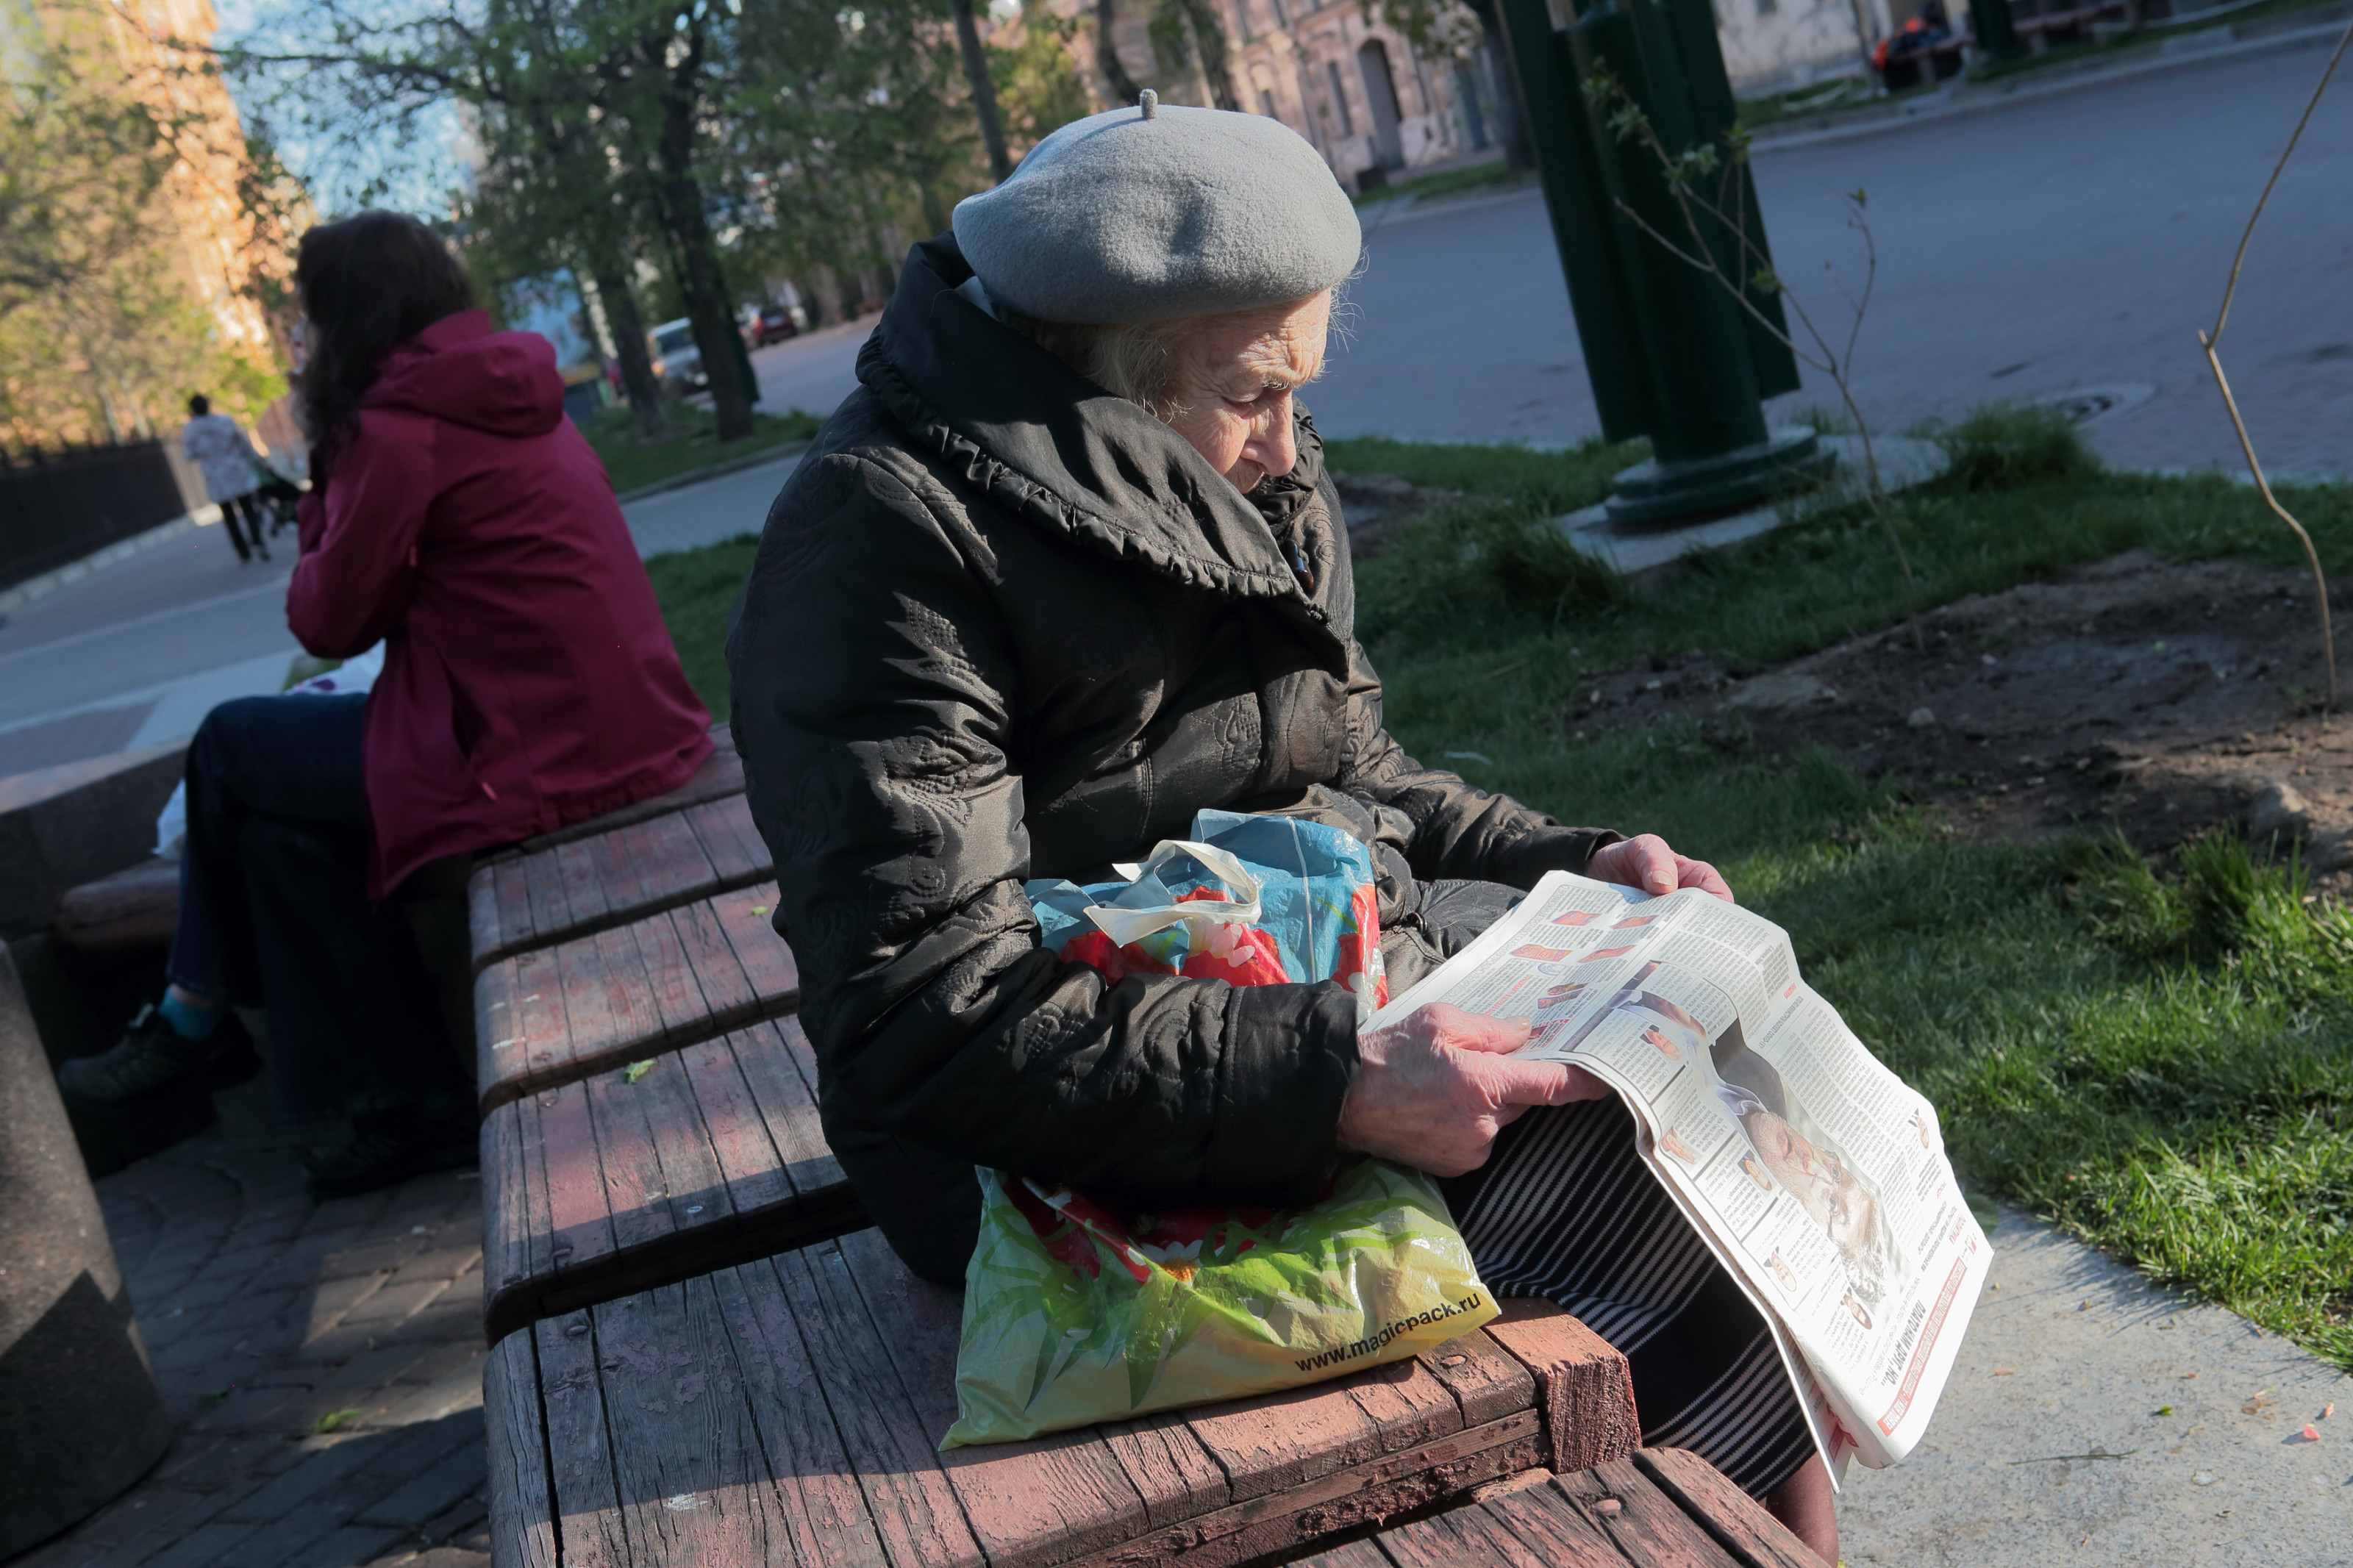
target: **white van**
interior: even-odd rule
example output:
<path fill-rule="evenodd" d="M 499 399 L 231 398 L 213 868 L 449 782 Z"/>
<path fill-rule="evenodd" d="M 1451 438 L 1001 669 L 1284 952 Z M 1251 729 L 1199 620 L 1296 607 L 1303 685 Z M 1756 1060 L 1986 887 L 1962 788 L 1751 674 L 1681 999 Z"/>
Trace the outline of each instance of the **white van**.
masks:
<path fill-rule="evenodd" d="M 707 388 L 708 380 L 694 337 L 691 320 L 681 319 L 654 328 L 649 334 L 649 347 L 655 379 L 670 393 L 680 395 Z"/>

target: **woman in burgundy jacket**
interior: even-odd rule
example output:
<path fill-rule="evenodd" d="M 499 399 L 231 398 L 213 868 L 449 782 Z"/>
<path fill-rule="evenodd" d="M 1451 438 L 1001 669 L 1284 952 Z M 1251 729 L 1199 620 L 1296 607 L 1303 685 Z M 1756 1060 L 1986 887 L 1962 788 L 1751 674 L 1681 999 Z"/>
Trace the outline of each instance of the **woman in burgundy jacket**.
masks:
<path fill-rule="evenodd" d="M 349 1142 L 313 1155 L 311 1180 L 322 1194 L 356 1191 L 474 1158 L 472 1071 L 452 1050 L 407 922 L 393 901 L 421 868 L 556 828 L 681 785 L 710 753 L 709 715 L 689 689 L 606 472 L 562 410 L 563 384 L 546 339 L 494 330 L 448 248 L 414 219 L 371 212 L 308 231 L 301 243 L 296 280 L 311 350 L 295 391 L 315 448 L 287 609 L 290 627 L 312 654 L 344 658 L 384 642 L 384 669 L 367 695 L 248 699 L 216 707 L 192 742 L 187 765 L 188 832 L 167 993 L 109 1054 L 68 1064 L 60 1078 L 69 1100 L 114 1102 L 219 1080 L 230 1057 L 220 1018 L 230 1005 L 267 1007 L 272 1073 L 287 1116 L 349 1118 Z"/>

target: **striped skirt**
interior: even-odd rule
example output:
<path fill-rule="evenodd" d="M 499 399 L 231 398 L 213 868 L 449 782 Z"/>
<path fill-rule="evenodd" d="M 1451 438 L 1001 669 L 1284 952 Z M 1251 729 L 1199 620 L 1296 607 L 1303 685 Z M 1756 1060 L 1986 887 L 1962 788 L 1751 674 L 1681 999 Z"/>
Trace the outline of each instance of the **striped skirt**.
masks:
<path fill-rule="evenodd" d="M 1482 1169 L 1445 1184 L 1450 1205 L 1484 1280 L 1495 1296 L 1546 1298 L 1577 1317 L 1629 1358 L 1644 1444 L 1692 1449 L 1752 1496 L 1762 1497 L 1793 1474 L 1815 1451 L 1795 1394 L 1760 1315 L 1707 1250 L 1636 1153 L 1632 1116 L 1614 1099 L 1532 1110 L 1503 1131 Z"/>

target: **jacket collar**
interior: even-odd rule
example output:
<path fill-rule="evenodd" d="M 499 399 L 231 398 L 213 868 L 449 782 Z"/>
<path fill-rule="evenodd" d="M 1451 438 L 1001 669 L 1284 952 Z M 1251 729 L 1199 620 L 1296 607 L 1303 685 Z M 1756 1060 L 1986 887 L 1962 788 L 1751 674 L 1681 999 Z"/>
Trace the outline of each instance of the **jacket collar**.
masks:
<path fill-rule="evenodd" d="M 1046 528 L 1193 585 L 1237 596 L 1304 598 L 1275 535 L 1289 529 L 1322 476 L 1321 442 L 1301 413 L 1298 467 L 1282 479 L 1263 482 L 1246 499 L 1187 442 L 1145 410 L 1103 390 L 954 291 L 972 274 L 952 238 L 944 237 L 913 247 L 885 314 L 858 358 L 858 376 L 920 443 L 941 452 L 974 486 Z"/>

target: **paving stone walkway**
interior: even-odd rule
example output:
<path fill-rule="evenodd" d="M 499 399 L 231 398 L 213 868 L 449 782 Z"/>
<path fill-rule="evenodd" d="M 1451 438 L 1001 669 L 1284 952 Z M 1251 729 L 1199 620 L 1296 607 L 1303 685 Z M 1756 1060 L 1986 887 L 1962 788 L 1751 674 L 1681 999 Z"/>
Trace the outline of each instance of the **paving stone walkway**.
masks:
<path fill-rule="evenodd" d="M 473 1172 L 436 1174 L 375 1194 L 317 1205 L 304 1190 L 296 1146 L 268 1127 L 257 1084 L 224 1097 L 224 1124 L 97 1184 L 146 1346 L 180 1436 L 164 1462 L 135 1488 L 77 1529 L 16 1561 L 9 1568 L 489 1568 L 481 1385 L 480 1199 Z"/>
<path fill-rule="evenodd" d="M 489 1568 L 481 1377 L 479 1184 L 470 1171 L 421 1178 L 387 1192 L 319 1205 L 304 1192 L 295 1146 L 269 1128 L 257 1085 L 224 1097 L 224 1125 L 97 1184 L 141 1326 L 181 1436 L 141 1485 L 71 1532 L 5 1565 L 14 1568 Z M 1984 1567 L 2146 1563 L 2337 1565 L 2353 1560 L 2353 1379 L 2218 1308 L 2194 1306 L 2042 1226 L 2009 1215 L 1993 1234 L 1999 1262 L 1928 1438 L 1903 1468 L 1852 1476 L 1840 1509 L 1847 1563 Z"/>

